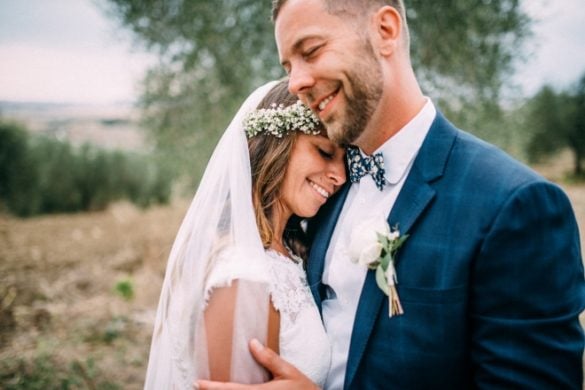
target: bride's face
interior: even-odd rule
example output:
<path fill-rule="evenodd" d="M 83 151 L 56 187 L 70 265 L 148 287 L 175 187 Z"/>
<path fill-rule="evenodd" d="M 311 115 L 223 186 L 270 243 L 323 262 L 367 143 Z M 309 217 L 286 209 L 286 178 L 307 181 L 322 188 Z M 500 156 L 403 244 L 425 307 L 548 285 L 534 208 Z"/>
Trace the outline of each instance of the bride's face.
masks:
<path fill-rule="evenodd" d="M 289 215 L 294 214 L 301 217 L 313 217 L 319 209 L 339 188 L 346 180 L 344 160 L 346 152 L 324 136 L 319 136 L 299 134 L 292 148 L 288 165 L 280 192 L 280 202 Z"/>

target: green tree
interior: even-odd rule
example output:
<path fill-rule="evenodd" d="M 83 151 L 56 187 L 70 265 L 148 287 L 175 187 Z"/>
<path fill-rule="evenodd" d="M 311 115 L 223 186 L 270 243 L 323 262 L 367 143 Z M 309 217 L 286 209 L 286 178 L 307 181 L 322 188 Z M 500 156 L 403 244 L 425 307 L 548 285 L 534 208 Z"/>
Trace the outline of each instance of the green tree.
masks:
<path fill-rule="evenodd" d="M 94 210 L 102 210 L 113 201 L 124 198 L 129 200 L 142 207 L 146 207 L 154 203 L 168 203 L 171 196 L 173 175 L 155 154 L 140 154 L 117 151 L 107 151 L 86 144 L 79 148 L 47 136 L 31 135 L 19 124 L 0 120 L 0 209 L 23 217 L 46 213 L 55 213 Z"/>
<path fill-rule="evenodd" d="M 550 155 L 567 146 L 573 155 L 573 174 L 578 177 L 584 176 L 585 144 L 585 73 L 580 81 L 572 88 L 566 91 L 557 92 L 549 86 L 544 86 L 528 103 L 528 117 L 526 121 L 527 126 L 532 135 L 527 147 L 528 158 L 533 162 L 539 161 L 543 157 Z"/>
<path fill-rule="evenodd" d="M 144 121 L 159 151 L 165 151 L 191 173 L 200 171 L 219 135 L 244 97 L 256 86 L 265 81 L 283 76 L 274 42 L 269 1 L 243 0 L 109 0 L 108 12 L 133 31 L 139 42 L 159 54 L 160 61 L 146 76 L 141 104 L 144 110 Z M 521 10 L 519 0 L 452 0 L 435 2 L 413 0 L 408 2 L 408 17 L 412 33 L 412 60 L 426 93 L 442 102 L 442 107 L 451 113 L 460 110 L 464 104 L 471 107 L 494 104 L 513 67 L 523 39 L 529 34 L 530 19 Z"/>
<path fill-rule="evenodd" d="M 219 131 L 225 127 L 241 101 L 254 87 L 267 80 L 280 77 L 282 72 L 278 63 L 269 14 L 269 3 L 250 0 L 187 0 L 171 1 L 113 0 L 111 10 L 126 26 L 130 27 L 140 41 L 159 54 L 159 64 L 150 69 L 145 79 L 141 104 L 144 111 L 143 122 L 158 150 L 175 162 L 174 168 L 181 167 L 192 176 L 198 176 L 219 136 Z"/>
<path fill-rule="evenodd" d="M 573 101 L 572 124 L 573 122 L 572 130 L 568 136 L 568 144 L 573 152 L 574 158 L 574 172 L 576 176 L 584 177 L 585 173 L 584 167 L 585 153 L 585 75 L 584 73 L 575 90 L 573 97 Z"/>
<path fill-rule="evenodd" d="M 36 165 L 31 163 L 30 155 L 28 147 L 29 141 L 28 135 L 23 127 L 16 123 L 0 121 L 0 202 L 4 203 L 5 207 L 18 215 L 25 216 L 36 213 L 40 205 L 41 199 L 39 194 L 37 182 L 38 178 L 38 171 Z"/>
<path fill-rule="evenodd" d="M 80 175 L 82 170 L 81 159 L 76 155 L 74 150 L 70 144 L 52 138 L 40 136 L 33 138 L 30 148 L 31 158 L 31 162 L 36 166 L 39 173 L 39 178 L 37 183 L 42 196 L 41 206 L 39 211 L 44 213 L 75 212 L 81 210 L 81 193 L 77 184 L 77 179 Z"/>

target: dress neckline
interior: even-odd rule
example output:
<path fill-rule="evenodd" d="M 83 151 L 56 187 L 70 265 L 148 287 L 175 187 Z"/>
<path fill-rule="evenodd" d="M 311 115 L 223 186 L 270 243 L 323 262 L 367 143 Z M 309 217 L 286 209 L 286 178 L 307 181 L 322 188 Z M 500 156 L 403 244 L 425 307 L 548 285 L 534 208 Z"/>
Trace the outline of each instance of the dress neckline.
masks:
<path fill-rule="evenodd" d="M 282 259 L 287 259 L 285 260 L 291 261 L 295 264 L 302 264 L 303 260 L 300 257 L 293 253 L 291 249 L 286 245 L 284 245 L 288 253 L 288 256 L 272 248 L 268 248 L 267 251 L 274 253 L 278 257 Z"/>

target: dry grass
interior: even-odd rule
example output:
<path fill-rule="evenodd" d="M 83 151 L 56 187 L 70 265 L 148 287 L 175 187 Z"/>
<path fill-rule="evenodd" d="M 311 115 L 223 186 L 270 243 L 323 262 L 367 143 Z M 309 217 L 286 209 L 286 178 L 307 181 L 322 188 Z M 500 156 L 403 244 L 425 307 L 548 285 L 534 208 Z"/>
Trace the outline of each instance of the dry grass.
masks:
<path fill-rule="evenodd" d="M 186 202 L 178 202 L 169 207 L 153 208 L 143 212 L 128 204 L 117 204 L 105 212 L 71 215 L 48 216 L 25 220 L 0 217 L 0 310 L 0 361 L 5 363 L 21 359 L 29 361 L 38 356 L 49 355 L 57 367 L 65 369 L 72 361 L 84 362 L 91 357 L 102 374 L 125 389 L 137 389 L 142 387 L 152 325 L 167 257 L 173 239 L 187 206 Z M 115 286 L 121 280 L 131 280 L 135 297 L 129 301 L 116 292 Z"/>
<path fill-rule="evenodd" d="M 10 362 L 20 358 L 27 362 L 41 355 L 50 356 L 56 367 L 65 369 L 72 361 L 85 362 L 89 358 L 95 360 L 98 376 L 105 378 L 125 389 L 137 389 L 142 387 L 149 346 L 150 334 L 167 257 L 172 241 L 188 205 L 184 202 L 176 202 L 170 206 L 153 208 L 143 212 L 127 204 L 116 204 L 106 211 L 97 213 L 48 216 L 25 220 L 0 216 L 0 362 Z M 571 199 L 581 227 L 585 229 L 585 184 L 579 185 L 563 185 Z M 135 296 L 128 300 L 116 292 L 115 285 L 122 280 L 131 280 Z M 560 169 L 546 165 L 538 168 L 548 177 L 559 179 L 553 175 Z M 100 378 L 92 377 L 82 387 L 93 388 Z M 0 366 L 0 381 L 8 375 L 6 366 Z M 580 236 L 585 243 L 584 229 Z"/>

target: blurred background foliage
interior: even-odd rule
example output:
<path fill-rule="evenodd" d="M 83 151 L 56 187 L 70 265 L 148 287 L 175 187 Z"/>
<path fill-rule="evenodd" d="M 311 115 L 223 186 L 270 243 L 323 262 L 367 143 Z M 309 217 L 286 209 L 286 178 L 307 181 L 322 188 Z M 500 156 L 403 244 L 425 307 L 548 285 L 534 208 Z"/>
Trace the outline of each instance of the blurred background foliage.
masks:
<path fill-rule="evenodd" d="M 132 31 L 138 42 L 158 54 L 159 64 L 151 69 L 144 81 L 144 89 L 141 100 L 145 125 L 157 149 L 173 159 L 175 168 L 197 181 L 214 145 L 239 105 L 251 90 L 265 81 L 285 76 L 279 64 L 270 17 L 270 2 L 253 0 L 109 0 L 107 12 Z M 508 126 L 517 124 L 515 115 L 508 115 L 502 108 L 502 98 L 514 92 L 510 81 L 514 68 L 523 58 L 523 44 L 530 35 L 532 22 L 522 9 L 519 0 L 456 0 L 436 1 L 412 0 L 407 2 L 412 45 L 412 61 L 425 92 L 439 103 L 439 107 L 460 127 L 473 130 L 482 137 L 514 152 L 521 152 L 521 132 L 511 133 Z"/>
<path fill-rule="evenodd" d="M 577 84 L 568 90 L 556 92 L 551 86 L 545 86 L 533 97 L 529 100 L 526 106 L 526 126 L 531 129 L 531 136 L 527 144 L 527 153 L 531 162 L 538 162 L 544 157 L 550 156 L 564 148 L 569 148 L 573 158 L 573 169 L 570 177 L 579 180 L 585 176 L 584 168 L 585 152 L 585 73 Z"/>
<path fill-rule="evenodd" d="M 153 203 L 167 203 L 170 199 L 171 193 L 172 175 L 158 159 L 148 155 L 118 151 L 108 151 L 86 144 L 79 148 L 74 148 L 68 143 L 44 136 L 32 135 L 23 127 L 17 123 L 0 120 L 0 204 L 12 213 L 22 217 L 50 213 L 103 210 L 110 202 L 122 199 L 127 199 L 144 208 Z"/>
<path fill-rule="evenodd" d="M 197 181 L 221 132 L 226 126 L 245 96 L 255 87 L 268 80 L 281 77 L 283 73 L 279 64 L 274 41 L 269 2 L 253 0 L 225 0 L 203 1 L 199 0 L 119 1 L 110 1 L 110 13 L 134 32 L 137 39 L 159 55 L 159 63 L 149 71 L 144 82 L 144 89 L 140 103 L 144 113 L 143 122 L 157 149 L 172 158 L 174 168 Z"/>
<path fill-rule="evenodd" d="M 46 213 L 104 209 L 111 201 L 126 198 L 141 206 L 168 202 L 175 183 L 187 184 L 186 193 L 191 194 L 202 173 L 215 144 L 244 98 L 257 86 L 269 80 L 284 77 L 274 40 L 269 1 L 244 0 L 109 0 L 100 4 L 103 11 L 117 20 L 122 27 L 131 30 L 137 42 L 157 54 L 158 62 L 146 73 L 139 102 L 141 124 L 154 148 L 154 152 L 146 154 L 102 150 L 88 145 L 78 148 L 57 140 L 30 135 L 18 124 L 0 121 L 0 204 L 14 214 L 24 216 Z M 534 23 L 524 11 L 519 0 L 446 0 L 438 2 L 411 0 L 406 3 L 411 35 L 413 64 L 424 91 L 457 126 L 501 147 L 522 160 L 537 163 L 563 149 L 569 148 L 574 159 L 572 177 L 583 178 L 583 161 L 585 154 L 585 76 L 573 86 L 561 92 L 545 85 L 534 97 L 522 97 L 511 80 L 515 70 L 526 58 L 525 51 Z"/>

